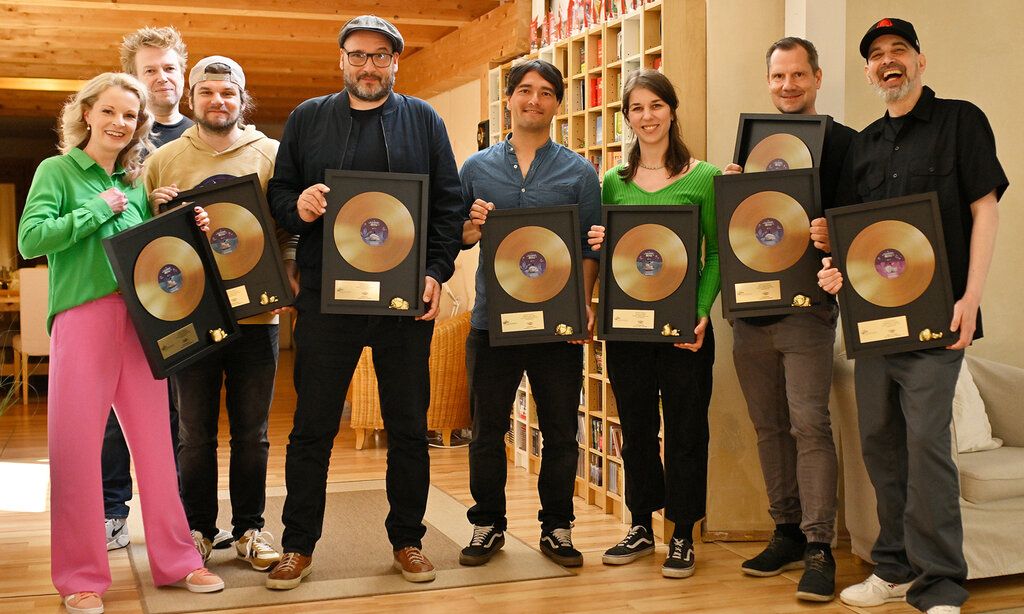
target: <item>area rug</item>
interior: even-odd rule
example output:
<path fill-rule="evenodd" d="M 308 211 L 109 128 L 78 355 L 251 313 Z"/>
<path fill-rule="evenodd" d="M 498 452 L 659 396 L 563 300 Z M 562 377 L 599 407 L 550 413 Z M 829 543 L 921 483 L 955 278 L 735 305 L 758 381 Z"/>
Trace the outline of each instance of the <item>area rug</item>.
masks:
<path fill-rule="evenodd" d="M 428 530 L 423 540 L 424 552 L 438 570 L 434 582 L 416 584 L 405 581 L 399 572 L 392 568 L 392 555 L 383 524 L 388 508 L 383 480 L 329 484 L 324 530 L 313 557 L 313 571 L 298 588 L 288 591 L 270 591 L 263 586 L 267 574 L 255 571 L 246 563 L 236 559 L 234 549 L 216 550 L 207 566 L 223 578 L 227 587 L 223 592 L 199 595 L 175 588 L 154 588 L 150 573 L 140 514 L 130 515 L 129 526 L 132 542 L 129 548 L 129 557 L 138 579 L 144 611 L 153 614 L 166 614 L 240 608 L 418 591 L 568 576 L 572 574 L 506 532 L 506 545 L 488 564 L 480 567 L 461 567 L 458 562 L 459 551 L 470 539 L 472 531 L 465 514 L 467 508 L 446 493 L 431 486 L 424 520 Z M 279 545 L 284 488 L 270 488 L 268 492 L 265 517 L 268 531 L 276 537 L 275 545 Z M 225 491 L 220 501 L 220 527 L 230 530 L 230 504 Z"/>

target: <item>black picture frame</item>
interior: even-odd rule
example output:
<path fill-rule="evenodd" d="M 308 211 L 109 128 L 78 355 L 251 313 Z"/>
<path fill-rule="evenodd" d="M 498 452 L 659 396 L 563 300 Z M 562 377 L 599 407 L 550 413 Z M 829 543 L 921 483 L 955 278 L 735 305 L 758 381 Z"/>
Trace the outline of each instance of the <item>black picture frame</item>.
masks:
<path fill-rule="evenodd" d="M 846 354 L 849 359 L 949 346 L 959 338 L 949 329 L 955 298 L 953 294 L 937 193 L 919 194 L 829 209 L 826 213 L 834 264 L 844 276 L 844 284 L 839 299 Z M 871 288 L 866 280 L 857 288 L 857 273 L 851 278 L 850 265 L 859 266 L 870 278 L 873 268 L 881 280 L 885 275 L 877 269 L 888 265 L 883 253 L 895 246 L 898 255 L 892 259 L 898 265 L 902 259 L 905 267 L 915 264 L 916 253 L 901 254 L 899 246 L 888 243 L 894 241 L 910 249 L 921 247 L 921 236 L 928 241 L 935 267 L 927 284 L 918 296 L 901 305 L 884 305 L 869 300 L 896 287 Z M 866 263 L 861 253 L 863 249 L 853 242 L 858 238 L 873 252 L 878 245 L 884 245 L 872 263 Z M 900 280 L 899 290 L 912 293 L 919 284 L 911 276 Z M 908 225 L 917 232 L 901 225 L 871 226 L 878 223 L 892 221 Z M 895 302 L 904 298 L 890 295 L 887 302 Z M 926 262 L 928 255 L 922 252 L 917 262 Z M 914 273 L 904 268 L 894 280 L 904 277 L 903 273 Z M 863 271 L 858 278 L 866 279 Z M 851 256 L 851 246 L 857 252 Z"/>
<path fill-rule="evenodd" d="M 229 303 L 205 234 L 196 226 L 192 206 L 181 206 L 102 241 L 105 250 L 154 377 L 162 379 L 205 357 L 240 337 L 240 331 Z M 202 269 L 202 292 L 198 303 L 190 313 L 175 319 L 164 319 L 153 314 L 144 306 L 135 281 L 136 266 L 140 255 L 150 244 L 161 238 L 179 239 L 197 255 Z M 164 265 L 182 263 L 172 259 L 147 276 L 157 285 Z M 188 275 L 182 275 L 184 281 L 188 280 Z"/>
<path fill-rule="evenodd" d="M 490 345 L 495 346 L 527 344 L 587 339 L 590 334 L 588 330 L 584 289 L 578 206 L 574 204 L 561 206 L 490 211 L 482 231 L 481 247 L 486 289 Z M 546 300 L 536 302 L 524 301 L 509 294 L 499 281 L 496 271 L 496 256 L 506 238 L 516 230 L 539 228 L 536 232 L 549 239 L 552 232 L 568 252 L 568 276 L 558 292 Z M 513 265 L 521 270 L 524 257 L 530 254 L 546 256 L 532 248 L 540 248 L 533 238 L 526 237 L 531 243 L 516 247 L 510 243 L 512 253 L 527 250 L 520 256 L 511 258 L 520 261 Z"/>
<path fill-rule="evenodd" d="M 727 319 L 796 313 L 831 301 L 817 284 L 817 271 L 821 268 L 819 251 L 814 248 L 808 236 L 806 246 L 795 262 L 781 270 L 755 270 L 738 256 L 730 236 L 734 215 L 748 198 L 763 192 L 780 192 L 800 204 L 808 226 L 811 220 L 822 216 L 818 168 L 764 173 L 720 175 L 714 178 L 718 235 L 719 258 L 722 282 L 721 300 L 723 316 Z M 737 241 L 753 241 L 752 245 L 760 251 L 763 246 L 762 258 L 771 258 L 770 245 L 756 236 L 757 227 L 751 226 L 735 237 Z M 761 220 L 775 219 L 769 210 Z M 783 211 L 773 215 L 783 218 Z M 786 229 L 783 223 L 783 240 Z"/>
<path fill-rule="evenodd" d="M 810 152 L 813 161 L 812 168 L 820 167 L 826 138 L 834 120 L 827 115 L 777 114 L 762 114 L 742 113 L 740 115 L 733 161 L 744 168 L 745 173 L 753 172 L 746 168 L 748 157 L 752 149 L 766 137 L 781 133 L 790 134 L 800 139 Z M 797 170 L 786 168 L 779 170 Z"/>
<path fill-rule="evenodd" d="M 429 176 L 421 174 L 336 170 L 326 170 L 325 183 L 331 190 L 326 194 L 327 210 L 323 217 L 323 267 L 321 309 L 322 313 L 403 316 L 420 316 L 426 311 L 422 297 L 425 289 L 426 240 L 429 188 Z M 345 259 L 335 238 L 335 229 L 344 206 L 363 207 L 363 201 L 353 200 L 374 193 L 382 194 L 376 213 L 357 213 L 357 217 L 368 215 L 354 235 L 351 223 L 342 230 L 349 246 L 355 246 L 365 253 L 355 256 L 360 266 L 374 268 L 382 265 L 381 254 L 365 252 L 372 236 L 367 224 L 381 225 L 382 220 L 373 215 L 388 217 L 397 212 L 406 225 L 411 217 L 412 226 L 411 235 L 405 234 L 412 242 L 401 261 L 382 271 L 365 270 Z M 395 230 L 383 220 L 383 232 L 393 234 Z M 385 235 L 381 245 L 372 247 L 383 247 L 396 237 Z"/>
<path fill-rule="evenodd" d="M 229 220 L 218 211 L 221 204 L 236 205 L 250 213 L 249 224 L 253 219 L 258 223 L 262 244 L 257 260 L 246 272 L 238 275 L 218 263 L 218 270 L 225 288 L 228 300 L 237 319 L 243 319 L 294 304 L 294 296 L 279 247 L 274 222 L 258 175 L 254 173 L 242 177 L 229 179 L 181 193 L 165 206 L 169 209 L 182 205 L 205 207 L 210 217 L 210 232 L 207 237 L 216 261 L 222 256 L 218 246 L 224 245 L 225 257 L 228 253 L 237 254 L 239 233 L 243 229 L 232 227 L 246 222 L 238 220 Z"/>
<path fill-rule="evenodd" d="M 702 251 L 699 239 L 699 207 L 683 205 L 655 206 L 619 205 L 603 205 L 602 222 L 605 228 L 605 242 L 601 249 L 599 294 L 597 320 L 598 337 L 605 340 L 668 343 L 691 343 L 695 341 L 697 278 Z M 661 268 L 682 254 L 687 258 L 682 267 L 684 275 L 678 286 L 667 297 L 654 299 L 632 296 L 619 283 L 643 283 L 644 277 L 620 280 L 613 268 L 619 249 L 631 252 L 630 256 L 618 255 L 631 261 L 632 269 L 627 268 L 626 275 L 642 275 L 638 261 L 650 248 L 655 250 L 659 269 L 650 279 L 665 273 Z M 644 229 L 633 230 L 645 225 L 658 225 L 671 232 L 679 243 L 670 249 L 663 236 L 653 235 L 661 231 L 655 229 L 644 237 Z M 631 231 L 627 239 L 628 247 L 620 242 Z M 638 244 L 632 237 L 643 237 Z M 638 256 L 635 252 L 637 246 L 642 250 Z"/>

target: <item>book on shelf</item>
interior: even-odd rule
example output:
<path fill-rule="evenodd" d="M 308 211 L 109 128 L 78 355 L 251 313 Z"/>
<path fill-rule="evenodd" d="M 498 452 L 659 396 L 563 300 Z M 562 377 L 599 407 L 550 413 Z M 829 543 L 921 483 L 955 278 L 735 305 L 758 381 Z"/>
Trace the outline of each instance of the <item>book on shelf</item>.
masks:
<path fill-rule="evenodd" d="M 621 112 L 614 112 L 613 135 L 613 142 L 621 142 L 623 135 L 623 116 Z"/>
<path fill-rule="evenodd" d="M 574 111 L 582 111 L 585 107 L 585 90 L 586 88 L 584 80 L 578 80 L 577 82 L 575 96 L 575 104 L 573 105 Z"/>
<path fill-rule="evenodd" d="M 601 457 L 594 454 L 590 454 L 589 461 L 589 468 L 590 482 L 596 486 L 599 487 L 603 485 L 603 479 L 601 463 Z"/>
<path fill-rule="evenodd" d="M 601 419 L 597 417 L 591 417 L 591 447 L 599 452 L 603 451 L 604 447 L 603 436 L 603 427 Z"/>
<path fill-rule="evenodd" d="M 585 391 L 585 387 L 581 386 L 580 390 L 579 403 L 580 407 L 585 407 L 586 403 Z"/>
<path fill-rule="evenodd" d="M 590 107 L 601 106 L 603 101 L 603 79 L 600 77 L 590 78 Z"/>
<path fill-rule="evenodd" d="M 585 416 L 582 412 L 578 412 L 577 416 L 578 420 L 578 426 L 576 438 L 577 443 L 581 445 L 585 445 L 585 432 L 586 434 Z"/>
<path fill-rule="evenodd" d="M 652 68 L 657 71 L 662 72 L 662 57 L 658 56 L 653 60 L 652 64 Z"/>
<path fill-rule="evenodd" d="M 603 374 L 603 348 L 602 344 L 598 343 L 592 344 L 594 354 L 595 366 L 595 370 L 596 374 Z"/>
<path fill-rule="evenodd" d="M 603 143 L 603 116 L 598 115 L 595 119 L 595 130 L 594 141 L 595 145 L 599 145 Z"/>
<path fill-rule="evenodd" d="M 602 39 L 596 39 L 596 62 L 598 66 L 603 65 L 603 48 Z"/>
<path fill-rule="evenodd" d="M 621 60 L 623 57 L 623 48 L 624 32 L 621 30 L 619 30 L 616 35 L 616 48 L 617 60 Z"/>
<path fill-rule="evenodd" d="M 569 147 L 569 126 L 568 122 L 562 122 L 559 126 L 559 143 L 566 147 Z"/>
<path fill-rule="evenodd" d="M 622 164 L 622 151 L 612 151 L 608 153 L 610 153 L 611 159 L 610 157 L 611 166 L 614 167 Z"/>
<path fill-rule="evenodd" d="M 527 426 L 523 423 L 516 423 L 516 446 L 519 450 L 526 451 L 527 447 Z"/>
<path fill-rule="evenodd" d="M 608 433 L 609 443 L 609 454 L 616 457 L 621 457 L 622 441 L 622 431 L 620 425 L 610 424 Z"/>
<path fill-rule="evenodd" d="M 532 428 L 530 433 L 531 437 L 531 453 L 541 457 L 542 451 L 542 441 L 540 429 Z"/>
<path fill-rule="evenodd" d="M 614 462 L 609 462 L 608 467 L 608 491 L 613 494 L 620 495 L 619 488 L 619 484 L 620 466 Z"/>
<path fill-rule="evenodd" d="M 527 393 L 522 390 L 518 390 L 516 394 L 515 407 L 517 417 L 524 422 L 527 418 Z"/>
<path fill-rule="evenodd" d="M 585 455 L 586 454 L 584 450 L 579 450 L 577 466 L 576 475 L 580 478 L 585 480 L 587 478 L 587 474 L 586 469 L 587 465 Z"/>

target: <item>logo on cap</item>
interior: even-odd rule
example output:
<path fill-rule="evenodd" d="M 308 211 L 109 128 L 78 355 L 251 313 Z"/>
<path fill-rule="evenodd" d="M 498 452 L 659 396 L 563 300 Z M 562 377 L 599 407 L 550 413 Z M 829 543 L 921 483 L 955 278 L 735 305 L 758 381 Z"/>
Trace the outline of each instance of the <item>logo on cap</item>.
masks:
<path fill-rule="evenodd" d="M 887 27 L 892 27 L 893 25 L 892 21 L 887 18 L 880 21 L 876 24 L 876 28 Z"/>

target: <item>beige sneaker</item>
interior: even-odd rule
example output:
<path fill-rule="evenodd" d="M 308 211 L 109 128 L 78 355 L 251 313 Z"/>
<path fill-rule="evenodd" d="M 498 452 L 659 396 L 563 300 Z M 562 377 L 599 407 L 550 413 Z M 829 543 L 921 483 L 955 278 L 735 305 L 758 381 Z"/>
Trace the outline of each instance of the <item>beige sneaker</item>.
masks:
<path fill-rule="evenodd" d="M 267 571 L 281 559 L 281 555 L 272 547 L 271 542 L 274 538 L 271 534 L 257 529 L 249 529 L 235 543 L 237 557 L 248 562 L 256 571 Z"/>
<path fill-rule="evenodd" d="M 103 614 L 104 610 L 104 606 L 101 598 L 96 592 L 78 592 L 64 597 L 63 601 L 66 611 L 70 614 Z"/>
<path fill-rule="evenodd" d="M 215 592 L 225 589 L 225 584 L 221 578 L 204 567 L 195 570 L 191 572 L 183 579 L 178 582 L 173 584 L 173 586 L 186 589 L 191 592 L 198 593 L 204 593 Z"/>
<path fill-rule="evenodd" d="M 197 530 L 192 530 L 191 533 L 196 548 L 201 557 L 204 564 L 211 559 L 213 547 L 210 539 L 205 538 L 201 532 Z"/>

